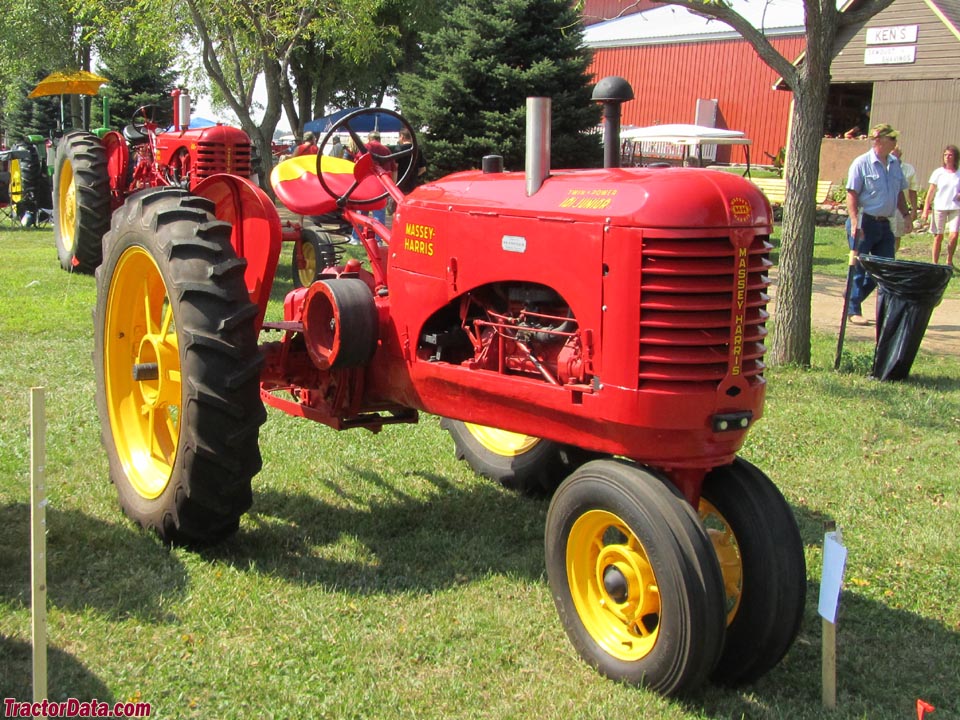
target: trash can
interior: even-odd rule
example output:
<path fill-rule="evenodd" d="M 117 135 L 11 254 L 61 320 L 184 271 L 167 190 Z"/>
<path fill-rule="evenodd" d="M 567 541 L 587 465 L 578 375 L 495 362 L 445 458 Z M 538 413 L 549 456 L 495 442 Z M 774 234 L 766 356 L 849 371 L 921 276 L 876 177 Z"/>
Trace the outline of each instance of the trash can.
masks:
<path fill-rule="evenodd" d="M 876 281 L 879 288 L 876 313 L 877 341 L 872 371 L 872 376 L 880 380 L 902 380 L 907 377 L 920 346 L 933 310 L 940 302 L 953 273 L 949 266 L 920 262 L 896 260 L 864 254 L 858 259 Z"/>

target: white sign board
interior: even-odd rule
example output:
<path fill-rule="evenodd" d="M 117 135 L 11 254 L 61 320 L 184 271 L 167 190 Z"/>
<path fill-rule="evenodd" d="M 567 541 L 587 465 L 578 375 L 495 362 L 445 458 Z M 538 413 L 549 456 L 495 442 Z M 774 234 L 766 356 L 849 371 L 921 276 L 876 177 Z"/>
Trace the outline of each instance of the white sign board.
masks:
<path fill-rule="evenodd" d="M 818 608 L 819 614 L 830 623 L 835 623 L 840 594 L 847 557 L 847 551 L 841 540 L 839 532 L 829 532 L 825 534 L 823 553 L 823 565 Z"/>
<path fill-rule="evenodd" d="M 869 47 L 865 49 L 864 60 L 864 65 L 897 64 L 907 64 L 915 62 L 916 50 L 916 45 L 911 46 L 897 46 Z"/>
<path fill-rule="evenodd" d="M 912 43 L 916 43 L 918 35 L 918 25 L 910 26 L 899 26 L 875 28 L 867 28 L 866 35 L 866 45 L 884 45 Z"/>

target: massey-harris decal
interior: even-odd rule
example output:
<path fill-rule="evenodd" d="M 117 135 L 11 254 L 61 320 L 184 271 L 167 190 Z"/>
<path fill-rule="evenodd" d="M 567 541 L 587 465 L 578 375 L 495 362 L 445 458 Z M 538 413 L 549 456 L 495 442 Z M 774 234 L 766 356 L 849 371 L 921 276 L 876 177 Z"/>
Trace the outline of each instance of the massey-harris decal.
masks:
<path fill-rule="evenodd" d="M 411 252 L 428 256 L 434 256 L 434 245 L 433 240 L 435 233 L 435 227 L 412 223 L 405 224 L 404 249 Z"/>
<path fill-rule="evenodd" d="M 742 197 L 733 197 L 730 202 L 731 212 L 735 221 L 740 222 L 749 222 L 752 215 L 752 208 L 749 201 Z"/>

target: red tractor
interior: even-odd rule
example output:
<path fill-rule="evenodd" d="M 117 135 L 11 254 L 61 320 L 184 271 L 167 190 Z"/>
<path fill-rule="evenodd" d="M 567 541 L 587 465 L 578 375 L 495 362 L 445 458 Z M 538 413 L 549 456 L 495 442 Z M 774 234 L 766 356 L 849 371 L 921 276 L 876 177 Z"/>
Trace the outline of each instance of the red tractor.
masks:
<path fill-rule="evenodd" d="M 765 473 L 736 455 L 748 431 L 761 415 L 765 392 L 763 369 L 771 222 L 771 207 L 754 184 L 734 175 L 699 168 L 549 170 L 549 110 L 528 102 L 528 171 L 505 173 L 496 158 L 484 158 L 484 170 L 457 173 L 404 194 L 350 125 L 363 111 L 346 117 L 326 134 L 312 163 L 282 162 L 271 177 L 278 197 L 294 212 L 313 216 L 339 210 L 359 231 L 367 261 L 347 260 L 324 245 L 316 257 L 332 260 L 313 280 L 285 296 L 282 321 L 264 322 L 283 234 L 275 207 L 257 186 L 237 175 L 214 175 L 188 188 L 164 188 L 136 194 L 115 214 L 98 280 L 94 352 L 98 407 L 111 474 L 126 514 L 169 543 L 214 543 L 233 533 L 252 501 L 251 479 L 262 468 L 257 436 L 268 406 L 343 430 L 416 422 L 420 411 L 442 416 L 461 456 L 480 472 L 520 489 L 554 491 L 545 527 L 546 568 L 561 623 L 584 660 L 609 677 L 673 694 L 691 689 L 708 678 L 727 683 L 749 682 L 775 666 L 793 643 L 802 617 L 806 585 L 803 545 L 790 507 Z M 355 162 L 324 157 L 322 150 L 337 132 L 348 132 L 360 150 Z M 391 229 L 360 212 L 382 206 L 388 196 L 397 203 Z M 394 157 L 417 153 L 416 143 Z"/>
<path fill-rule="evenodd" d="M 92 273 L 101 262 L 103 236 L 110 227 L 111 213 L 121 207 L 130 194 L 143 189 L 157 187 L 176 187 L 192 190 L 205 178 L 222 173 L 236 174 L 249 179 L 252 174 L 252 145 L 247 134 L 236 128 L 220 125 L 190 130 L 190 99 L 185 92 L 174 90 L 174 125 L 168 130 L 162 130 L 159 121 L 160 109 L 154 105 L 143 106 L 136 111 L 130 124 L 122 132 L 108 131 L 102 138 L 83 130 L 71 131 L 62 138 L 57 149 L 53 186 L 53 226 L 59 261 L 65 270 Z"/>

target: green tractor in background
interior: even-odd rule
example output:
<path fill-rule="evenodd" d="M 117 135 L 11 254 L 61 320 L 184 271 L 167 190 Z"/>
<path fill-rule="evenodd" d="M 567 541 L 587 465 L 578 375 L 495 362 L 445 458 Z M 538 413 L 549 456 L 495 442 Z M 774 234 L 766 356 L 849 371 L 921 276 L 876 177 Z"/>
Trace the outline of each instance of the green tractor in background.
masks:
<path fill-rule="evenodd" d="M 4 206 L 6 217 L 24 227 L 48 224 L 52 213 L 52 194 L 51 177 L 52 167 L 48 164 L 47 142 L 41 135 L 28 135 L 25 141 L 15 143 L 12 148 L 0 150 L 0 206 Z"/>

